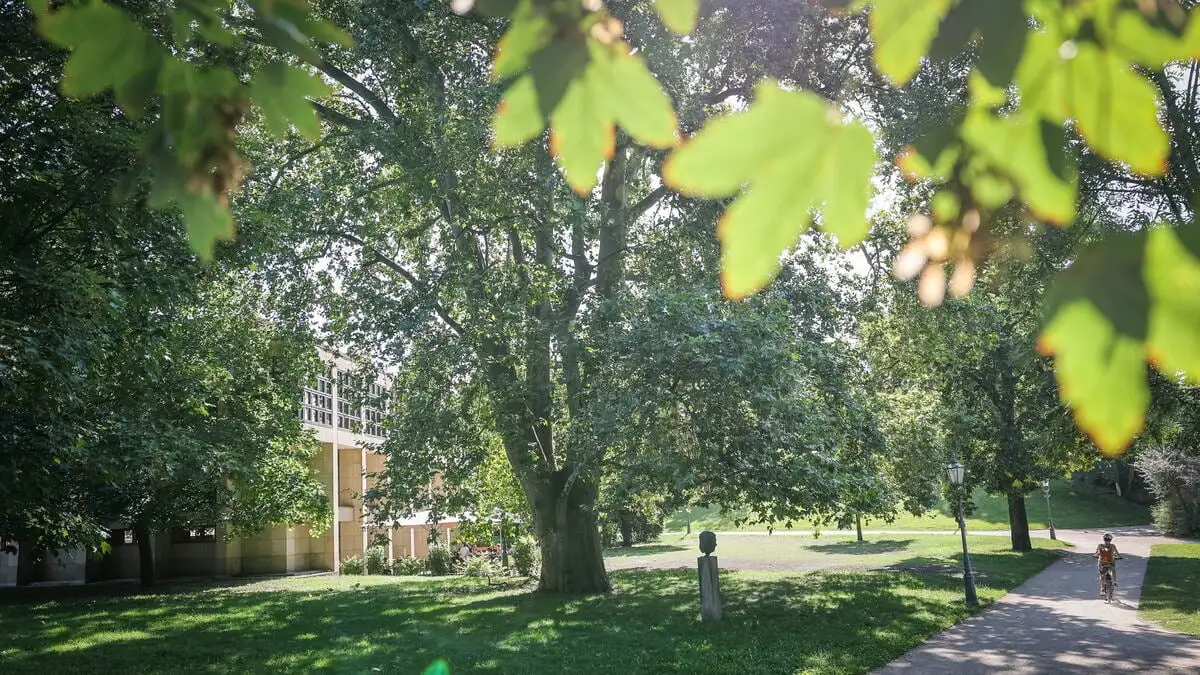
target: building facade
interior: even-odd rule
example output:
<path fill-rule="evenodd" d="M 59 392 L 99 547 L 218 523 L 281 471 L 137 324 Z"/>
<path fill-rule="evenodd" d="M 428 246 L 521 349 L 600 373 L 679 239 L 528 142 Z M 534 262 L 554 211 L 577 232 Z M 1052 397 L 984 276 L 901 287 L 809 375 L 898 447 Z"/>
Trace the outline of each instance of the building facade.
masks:
<path fill-rule="evenodd" d="M 198 530 L 177 530 L 167 535 L 152 535 L 157 570 L 162 577 L 218 577 L 261 574 L 288 574 L 337 570 L 341 561 L 352 556 L 362 556 L 373 542 L 385 542 L 389 562 L 406 556 L 427 557 L 431 537 L 449 545 L 458 522 L 455 518 L 430 526 L 424 513 L 400 522 L 377 524 L 364 511 L 362 497 L 371 485 L 371 474 L 382 471 L 385 459 L 372 449 L 383 442 L 383 426 L 388 394 L 386 382 L 357 383 L 351 361 L 333 355 L 322 354 L 328 369 L 301 392 L 299 413 L 302 423 L 318 440 L 321 450 L 313 457 L 313 467 L 325 487 L 333 516 L 332 526 L 316 536 L 304 525 L 274 527 L 251 537 L 229 538 L 222 523 Z M 111 552 L 100 558 L 89 558 L 81 547 L 39 557 L 15 542 L 0 542 L 0 551 L 7 546 L 9 553 L 0 552 L 0 586 L 34 583 L 81 583 L 106 580 L 135 579 L 140 575 L 138 547 L 132 531 L 123 523 L 113 523 L 110 533 Z"/>

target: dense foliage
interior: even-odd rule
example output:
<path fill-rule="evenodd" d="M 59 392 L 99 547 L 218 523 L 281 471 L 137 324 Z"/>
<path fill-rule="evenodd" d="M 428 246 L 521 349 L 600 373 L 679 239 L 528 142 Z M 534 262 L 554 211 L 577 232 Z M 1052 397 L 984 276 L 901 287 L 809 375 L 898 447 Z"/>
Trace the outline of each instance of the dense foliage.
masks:
<path fill-rule="evenodd" d="M 34 1 L 43 35 L 72 51 L 60 88 L 77 96 L 111 93 L 126 116 L 160 105 L 142 124 L 114 114 L 136 136 L 155 140 L 154 203 L 178 203 L 204 255 L 227 226 L 226 200 L 239 220 L 239 246 L 218 250 L 218 258 L 239 263 L 268 298 L 322 327 L 363 360 L 395 364 L 398 410 L 383 448 L 388 466 L 367 498 L 381 518 L 408 513 L 433 498 L 433 513 L 507 511 L 531 519 L 541 547 L 543 590 L 594 591 L 609 588 L 600 553 L 602 519 L 628 531 L 686 503 L 737 504 L 772 522 L 806 518 L 842 524 L 933 504 L 930 474 L 953 453 L 967 461 L 973 482 L 1010 499 L 1014 548 L 1030 546 L 1021 497 L 1042 479 L 1088 465 L 1094 455 L 1068 413 L 1103 451 L 1120 451 L 1138 433 L 1151 403 L 1147 359 L 1168 375 L 1196 372 L 1193 287 L 1200 272 L 1189 222 L 1197 186 L 1195 112 L 1200 29 L 1182 2 L 944 1 L 758 2 L 511 0 L 319 3 L 212 0 L 124 8 L 94 0 L 60 7 Z M 865 272 L 833 252 L 864 240 Z M 110 52 L 131 55 L 106 67 L 87 66 Z M 168 216 L 140 208 L 138 217 L 174 225 Z M 1131 206 L 1112 196 L 1135 186 Z M 888 268 L 917 287 L 883 278 Z"/>
<path fill-rule="evenodd" d="M 56 86 L 66 57 L 34 34 L 34 15 L 22 4 L 4 3 L 0 9 L 6 37 L 0 51 L 0 130 L 0 415 L 0 461 L 6 486 L 0 510 L 0 537 L 40 550 L 80 544 L 95 553 L 104 551 L 107 528 L 118 524 L 135 529 L 147 548 L 150 533 L 227 523 L 231 534 L 253 533 L 273 524 L 326 522 L 328 507 L 309 463 L 314 449 L 297 419 L 297 388 L 316 361 L 309 330 L 289 317 L 275 295 L 238 267 L 205 266 L 196 259 L 178 217 L 149 209 L 147 173 L 138 159 L 146 123 L 119 114 L 109 99 L 78 101 L 63 96 Z M 154 570 L 143 563 L 143 580 L 152 581 Z"/>

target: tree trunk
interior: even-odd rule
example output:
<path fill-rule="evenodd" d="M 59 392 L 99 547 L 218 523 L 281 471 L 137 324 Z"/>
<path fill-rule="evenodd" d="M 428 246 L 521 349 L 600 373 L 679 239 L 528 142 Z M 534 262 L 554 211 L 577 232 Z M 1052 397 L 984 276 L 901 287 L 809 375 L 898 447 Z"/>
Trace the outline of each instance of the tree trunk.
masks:
<path fill-rule="evenodd" d="M 155 557 L 151 533 L 145 525 L 135 524 L 133 528 L 138 548 L 139 558 L 139 573 L 141 586 L 148 588 L 154 586 L 156 579 Z"/>
<path fill-rule="evenodd" d="M 856 522 L 856 528 L 857 540 L 860 544 L 863 542 L 862 519 L 860 514 L 856 514 L 855 518 Z"/>
<path fill-rule="evenodd" d="M 619 528 L 621 536 L 621 545 L 624 547 L 631 547 L 633 544 L 633 525 L 631 516 L 627 511 L 621 510 L 619 516 Z"/>
<path fill-rule="evenodd" d="M 1032 550 L 1032 546 L 1024 497 L 1022 494 L 1011 493 L 1007 495 L 1008 502 L 1012 550 L 1023 552 Z"/>
<path fill-rule="evenodd" d="M 608 592 L 612 589 L 604 567 L 601 539 L 594 506 L 598 493 L 596 485 L 582 479 L 576 479 L 564 496 L 565 471 L 559 471 L 539 490 L 534 501 L 534 516 L 542 557 L 539 591 L 583 594 Z"/>

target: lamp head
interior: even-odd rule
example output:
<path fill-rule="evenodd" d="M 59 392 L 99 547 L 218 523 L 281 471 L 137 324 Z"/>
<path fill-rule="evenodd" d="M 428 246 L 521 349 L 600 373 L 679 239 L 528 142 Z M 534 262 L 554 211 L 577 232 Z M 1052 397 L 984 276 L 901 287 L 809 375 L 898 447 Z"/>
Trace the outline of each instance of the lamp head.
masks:
<path fill-rule="evenodd" d="M 949 480 L 952 485 L 959 486 L 963 484 L 965 477 L 965 468 L 956 458 L 951 464 L 947 466 L 947 475 Z"/>

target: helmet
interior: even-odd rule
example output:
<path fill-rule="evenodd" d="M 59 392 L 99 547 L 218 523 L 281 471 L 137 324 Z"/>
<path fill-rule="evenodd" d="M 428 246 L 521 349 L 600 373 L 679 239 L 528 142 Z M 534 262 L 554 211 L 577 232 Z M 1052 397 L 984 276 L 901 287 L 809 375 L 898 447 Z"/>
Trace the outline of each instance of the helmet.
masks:
<path fill-rule="evenodd" d="M 1103 536 L 1103 540 L 1106 542 L 1111 542 L 1114 536 L 1110 533 L 1105 533 Z"/>

